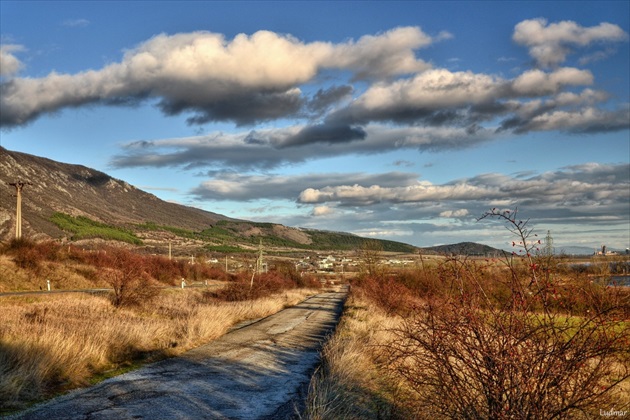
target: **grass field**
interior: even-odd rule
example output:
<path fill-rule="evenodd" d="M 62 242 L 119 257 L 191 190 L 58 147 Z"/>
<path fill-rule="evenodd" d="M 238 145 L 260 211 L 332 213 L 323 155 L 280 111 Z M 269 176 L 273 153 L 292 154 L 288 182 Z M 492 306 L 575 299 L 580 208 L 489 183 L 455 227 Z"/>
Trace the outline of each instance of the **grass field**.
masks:
<path fill-rule="evenodd" d="M 156 298 L 148 305 L 130 308 L 114 308 L 107 297 L 84 294 L 72 294 L 0 298 L 0 411 L 22 408 L 30 403 L 78 386 L 84 386 L 142 362 L 173 356 L 223 335 L 230 327 L 244 320 L 264 317 L 301 301 L 317 291 L 304 289 L 287 290 L 258 299 L 238 302 L 224 302 L 211 299 L 201 290 L 185 289 L 166 292 Z"/>

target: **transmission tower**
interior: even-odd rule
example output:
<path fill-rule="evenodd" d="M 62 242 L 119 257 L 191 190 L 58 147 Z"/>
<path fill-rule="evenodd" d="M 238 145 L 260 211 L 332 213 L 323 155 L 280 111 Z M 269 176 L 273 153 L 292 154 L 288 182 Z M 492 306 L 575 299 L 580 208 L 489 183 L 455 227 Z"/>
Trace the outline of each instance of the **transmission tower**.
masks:
<path fill-rule="evenodd" d="M 551 256 L 554 254 L 553 239 L 551 235 L 550 230 L 547 230 L 547 235 L 545 239 L 545 255 L 547 256 Z"/>
<path fill-rule="evenodd" d="M 17 202 L 16 207 L 16 225 L 15 230 L 16 234 L 15 239 L 21 239 L 22 235 L 22 213 L 21 209 L 22 195 L 22 191 L 25 185 L 32 185 L 32 183 L 19 180 L 13 183 L 8 183 L 8 185 L 15 187 L 16 191 Z"/>

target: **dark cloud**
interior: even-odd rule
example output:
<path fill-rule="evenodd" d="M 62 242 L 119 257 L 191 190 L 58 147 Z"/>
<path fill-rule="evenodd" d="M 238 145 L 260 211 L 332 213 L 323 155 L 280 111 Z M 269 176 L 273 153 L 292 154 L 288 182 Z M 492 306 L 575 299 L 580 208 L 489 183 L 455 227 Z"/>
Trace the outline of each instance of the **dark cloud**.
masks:
<path fill-rule="evenodd" d="M 296 90 L 284 92 L 252 92 L 240 95 L 236 94 L 214 101 L 194 101 L 189 98 L 180 100 L 163 99 L 157 106 L 167 115 L 178 115 L 185 112 L 195 114 L 186 120 L 191 125 L 199 125 L 214 122 L 232 120 L 239 126 L 246 125 L 251 125 L 256 123 L 294 116 L 301 110 L 305 101 Z"/>
<path fill-rule="evenodd" d="M 348 85 L 342 86 L 334 86 L 327 89 L 319 89 L 308 103 L 308 109 L 313 112 L 320 113 L 324 111 L 332 105 L 337 103 L 341 100 L 350 96 L 354 90 L 352 86 Z"/>
<path fill-rule="evenodd" d="M 367 134 L 362 127 L 355 127 L 339 125 L 320 124 L 305 127 L 296 134 L 286 137 L 282 141 L 275 144 L 276 147 L 283 148 L 307 145 L 317 143 L 322 143 L 335 144 L 355 141 L 356 140 L 364 140 Z"/>
<path fill-rule="evenodd" d="M 477 127 L 449 128 L 369 126 L 365 127 L 347 127 L 323 124 L 318 126 L 298 126 L 281 129 L 259 130 L 235 134 L 216 133 L 191 138 L 158 140 L 142 143 L 142 147 L 136 147 L 136 141 L 123 146 L 125 152 L 112 158 L 110 165 L 115 168 L 178 166 L 189 168 L 206 166 L 218 169 L 259 170 L 269 170 L 285 165 L 294 164 L 321 158 L 354 154 L 370 155 L 390 151 L 394 149 L 425 150 L 445 150 L 458 149 L 493 140 L 495 135 L 488 130 Z"/>
<path fill-rule="evenodd" d="M 265 139 L 260 137 L 255 130 L 253 130 L 244 138 L 244 142 L 247 144 L 258 145 L 265 145 L 269 142 Z"/>

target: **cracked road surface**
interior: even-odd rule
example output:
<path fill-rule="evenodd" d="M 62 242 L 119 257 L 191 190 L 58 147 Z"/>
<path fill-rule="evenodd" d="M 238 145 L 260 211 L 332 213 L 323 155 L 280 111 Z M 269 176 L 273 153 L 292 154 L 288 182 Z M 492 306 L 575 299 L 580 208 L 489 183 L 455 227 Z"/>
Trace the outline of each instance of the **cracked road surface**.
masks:
<path fill-rule="evenodd" d="M 338 323 L 347 289 L 335 292 L 327 292 L 314 296 L 295 306 L 242 328 L 237 329 L 210 343 L 192 350 L 178 357 L 164 360 L 105 381 L 93 387 L 77 390 L 18 414 L 13 418 L 28 419 L 276 419 L 288 418 L 294 414 L 294 401 L 300 397 L 319 361 L 319 352 L 324 341 Z"/>

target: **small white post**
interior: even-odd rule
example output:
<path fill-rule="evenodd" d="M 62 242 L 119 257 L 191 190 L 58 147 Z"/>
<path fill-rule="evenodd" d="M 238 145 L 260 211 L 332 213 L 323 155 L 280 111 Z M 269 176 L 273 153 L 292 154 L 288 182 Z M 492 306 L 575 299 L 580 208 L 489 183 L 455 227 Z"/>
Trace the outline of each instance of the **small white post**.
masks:
<path fill-rule="evenodd" d="M 47 280 L 47 290 L 50 291 L 51 291 L 51 287 L 50 280 Z"/>
<path fill-rule="evenodd" d="M 185 287 L 185 283 L 186 285 L 184 278 L 182 278 L 181 284 L 181 288 L 184 289 Z"/>

